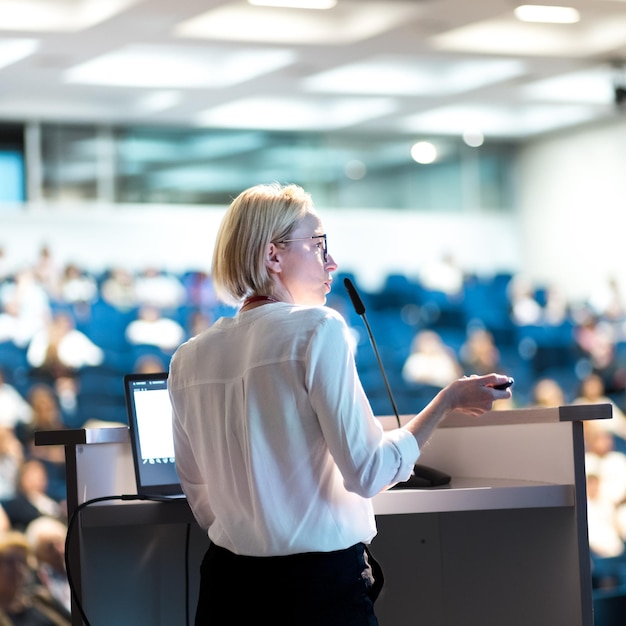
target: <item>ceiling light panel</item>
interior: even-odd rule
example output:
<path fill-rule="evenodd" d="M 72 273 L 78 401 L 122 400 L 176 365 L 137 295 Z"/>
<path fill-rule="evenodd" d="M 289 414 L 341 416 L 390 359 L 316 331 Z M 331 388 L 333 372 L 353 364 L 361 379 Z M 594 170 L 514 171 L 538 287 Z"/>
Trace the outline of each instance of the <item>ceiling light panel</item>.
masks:
<path fill-rule="evenodd" d="M 430 59 L 418 60 L 404 57 L 382 56 L 358 63 L 347 65 L 312 76 L 303 81 L 303 88 L 312 92 L 370 94 L 416 95 L 435 96 L 459 93 L 513 78 L 525 74 L 526 66 L 524 62 L 512 59 Z"/>
<path fill-rule="evenodd" d="M 279 99 L 275 98 L 248 98 L 210 109 L 200 114 L 197 119 L 200 125 L 230 128 L 252 128 L 268 130 L 329 130 L 346 127 L 394 112 L 396 107 L 392 99 L 386 98 L 340 98 L 315 102 L 308 98 Z"/>
<path fill-rule="evenodd" d="M 538 5 L 519 5 L 514 11 L 515 16 L 522 21 L 561 24 L 572 24 L 580 21 L 580 14 L 578 10 L 572 7 L 562 6 Z"/>
<path fill-rule="evenodd" d="M 0 39 L 0 69 L 8 66 L 21 60 L 31 55 L 38 49 L 39 45 L 38 41 L 34 39 Z"/>
<path fill-rule="evenodd" d="M 343 1 L 330 11 L 299 11 L 266 7 L 256 7 L 243 2 L 231 2 L 195 17 L 178 25 L 174 31 L 177 36 L 184 37 L 251 42 L 265 42 L 299 44 L 314 44 L 340 46 L 376 36 L 416 18 L 424 12 L 420 2 L 357 2 Z"/>
<path fill-rule="evenodd" d="M 603 18 L 599 17 L 589 22 L 582 21 L 573 25 L 524 23 L 517 21 L 514 17 L 489 20 L 475 23 L 434 36 L 431 41 L 435 49 L 450 51 L 470 51 L 477 53 L 535 56 L 559 56 L 577 58 L 608 52 L 623 46 L 626 39 L 626 14 L 622 11 Z"/>
<path fill-rule="evenodd" d="M 399 125 L 404 131 L 461 136 L 468 127 L 479 129 L 487 136 L 512 138 L 525 136 L 592 120 L 597 114 L 597 110 L 592 107 L 581 105 L 514 105 L 510 106 L 478 105 L 450 105 L 405 118 Z"/>
<path fill-rule="evenodd" d="M 328 10 L 336 6 L 338 0 L 248 0 L 248 3 L 255 6 L 278 7 L 288 8 L 303 9 Z"/>
<path fill-rule="evenodd" d="M 562 102 L 583 103 L 612 106 L 614 98 L 614 71 L 608 67 L 599 67 L 584 71 L 568 73 L 532 83 L 519 87 L 517 92 L 523 99 L 547 102 Z"/>
<path fill-rule="evenodd" d="M 137 2 L 136 0 L 0 0 L 0 26 L 1 30 L 26 31 L 64 32 L 73 32 L 85 29 L 107 20 L 123 11 Z"/>
<path fill-rule="evenodd" d="M 176 88 L 216 88 L 234 85 L 289 65 L 296 59 L 295 53 L 287 50 L 250 49 L 232 50 L 217 48 L 197 48 L 173 46 L 131 45 L 93 59 L 68 70 L 65 75 L 65 82 L 133 87 Z"/>

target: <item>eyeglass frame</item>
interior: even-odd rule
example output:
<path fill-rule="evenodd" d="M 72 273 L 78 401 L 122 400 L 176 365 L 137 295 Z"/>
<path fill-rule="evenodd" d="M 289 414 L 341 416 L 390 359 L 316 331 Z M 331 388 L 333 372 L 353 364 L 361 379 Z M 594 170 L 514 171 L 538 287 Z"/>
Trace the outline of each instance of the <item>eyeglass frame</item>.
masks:
<path fill-rule="evenodd" d="M 306 237 L 290 239 L 285 239 L 273 242 L 279 244 L 283 244 L 296 241 L 307 241 L 310 239 L 322 238 L 324 242 L 323 251 L 323 257 L 324 263 L 328 263 L 328 252 L 327 235 L 325 232 L 324 234 L 311 236 L 312 237 Z"/>

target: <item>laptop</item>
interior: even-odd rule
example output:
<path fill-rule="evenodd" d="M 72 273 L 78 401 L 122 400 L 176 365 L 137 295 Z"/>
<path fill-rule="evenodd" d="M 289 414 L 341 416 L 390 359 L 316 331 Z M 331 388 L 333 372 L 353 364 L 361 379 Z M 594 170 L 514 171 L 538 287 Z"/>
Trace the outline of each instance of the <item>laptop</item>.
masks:
<path fill-rule="evenodd" d="M 171 497 L 184 497 L 176 469 L 172 427 L 172 408 L 167 387 L 167 372 L 147 374 L 128 374 L 124 376 L 124 390 L 127 409 L 130 437 L 138 494 L 144 496 Z"/>

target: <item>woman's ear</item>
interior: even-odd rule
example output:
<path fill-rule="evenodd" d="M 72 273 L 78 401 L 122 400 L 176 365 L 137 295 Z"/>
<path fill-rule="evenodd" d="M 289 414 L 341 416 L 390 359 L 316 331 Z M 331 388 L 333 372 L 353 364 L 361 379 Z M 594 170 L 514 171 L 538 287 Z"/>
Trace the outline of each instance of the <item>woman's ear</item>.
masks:
<path fill-rule="evenodd" d="M 273 243 L 269 243 L 266 250 L 265 260 L 267 269 L 271 273 L 280 273 L 281 270 L 282 250 Z"/>

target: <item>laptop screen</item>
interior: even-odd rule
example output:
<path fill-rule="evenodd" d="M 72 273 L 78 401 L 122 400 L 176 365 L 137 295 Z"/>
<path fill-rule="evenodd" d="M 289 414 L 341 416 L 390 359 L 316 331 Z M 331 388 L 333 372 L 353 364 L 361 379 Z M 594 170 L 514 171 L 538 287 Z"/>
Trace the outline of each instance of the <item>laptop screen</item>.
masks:
<path fill-rule="evenodd" d="M 167 373 L 129 374 L 124 377 L 124 386 L 130 435 L 138 494 L 160 496 L 182 495 L 182 490 L 176 469 L 172 428 L 172 409 L 167 386 Z"/>

